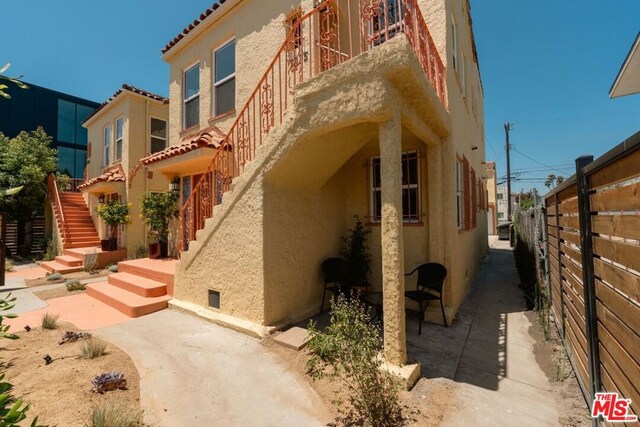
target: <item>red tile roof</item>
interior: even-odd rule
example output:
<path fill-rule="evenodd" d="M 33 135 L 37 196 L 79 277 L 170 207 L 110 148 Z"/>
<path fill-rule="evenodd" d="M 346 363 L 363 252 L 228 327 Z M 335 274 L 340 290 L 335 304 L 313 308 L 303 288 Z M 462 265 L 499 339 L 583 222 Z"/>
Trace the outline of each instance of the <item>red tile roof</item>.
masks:
<path fill-rule="evenodd" d="M 121 164 L 115 166 L 110 168 L 102 174 L 89 180 L 78 186 L 78 189 L 83 189 L 100 182 L 126 182 L 124 171 Z"/>
<path fill-rule="evenodd" d="M 199 18 L 193 21 L 190 25 L 183 29 L 183 31 L 177 35 L 162 49 L 162 53 L 165 54 L 190 32 L 201 23 L 210 15 L 214 12 L 223 4 L 228 0 L 218 0 L 218 2 L 213 4 L 210 8 L 206 9 L 202 14 L 200 14 Z"/>
<path fill-rule="evenodd" d="M 149 98 L 167 104 L 169 103 L 169 99 L 160 95 L 155 94 L 135 87 L 131 85 L 124 83 L 122 87 L 111 96 L 108 100 L 103 103 L 86 118 L 83 123 L 89 120 L 110 103 L 119 95 L 124 91 L 129 91 Z"/>
<path fill-rule="evenodd" d="M 131 170 L 129 183 L 131 184 L 135 176 L 141 168 L 160 161 L 184 154 L 199 148 L 220 148 L 225 138 L 225 134 L 217 127 L 213 126 L 205 129 L 199 132 L 192 137 L 188 138 L 179 145 L 168 147 L 163 150 L 145 157 L 140 160 Z"/>

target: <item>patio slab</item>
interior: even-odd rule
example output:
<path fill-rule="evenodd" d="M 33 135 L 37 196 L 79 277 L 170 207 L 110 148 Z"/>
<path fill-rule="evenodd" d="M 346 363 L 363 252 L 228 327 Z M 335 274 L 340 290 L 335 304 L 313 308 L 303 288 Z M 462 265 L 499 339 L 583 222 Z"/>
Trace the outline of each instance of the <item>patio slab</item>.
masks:
<path fill-rule="evenodd" d="M 279 334 L 273 338 L 273 341 L 283 346 L 299 351 L 306 346 L 310 338 L 309 334 L 307 330 L 303 328 L 295 326 L 284 332 Z"/>

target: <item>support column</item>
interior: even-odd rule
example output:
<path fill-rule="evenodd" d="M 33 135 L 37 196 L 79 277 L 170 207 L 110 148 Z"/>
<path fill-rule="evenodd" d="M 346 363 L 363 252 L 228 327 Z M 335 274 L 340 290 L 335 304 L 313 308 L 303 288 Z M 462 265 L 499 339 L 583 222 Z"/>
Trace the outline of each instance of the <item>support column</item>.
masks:
<path fill-rule="evenodd" d="M 404 252 L 402 218 L 402 168 L 401 119 L 399 113 L 379 126 L 379 138 L 381 173 L 381 197 L 382 201 L 381 218 L 382 278 L 384 313 L 384 351 L 386 360 L 392 364 L 401 365 L 407 363 L 405 318 L 404 277 Z"/>

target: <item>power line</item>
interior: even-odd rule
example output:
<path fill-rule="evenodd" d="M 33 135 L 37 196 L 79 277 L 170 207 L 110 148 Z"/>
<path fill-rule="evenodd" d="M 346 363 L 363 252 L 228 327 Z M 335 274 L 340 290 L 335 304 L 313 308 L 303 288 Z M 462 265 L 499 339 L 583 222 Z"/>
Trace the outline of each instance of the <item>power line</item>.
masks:
<path fill-rule="evenodd" d="M 517 150 L 512 146 L 511 149 L 512 150 L 534 162 L 539 164 L 550 170 L 554 170 L 560 173 L 565 173 L 565 172 L 550 166 L 539 161 Z"/>

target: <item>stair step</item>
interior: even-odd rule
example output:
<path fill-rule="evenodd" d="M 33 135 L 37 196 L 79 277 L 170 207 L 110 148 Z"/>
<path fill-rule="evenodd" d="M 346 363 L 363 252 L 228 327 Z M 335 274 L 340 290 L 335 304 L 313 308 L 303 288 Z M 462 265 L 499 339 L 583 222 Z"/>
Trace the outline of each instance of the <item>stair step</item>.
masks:
<path fill-rule="evenodd" d="M 69 267 L 82 267 L 83 265 L 83 261 L 82 259 L 71 256 L 66 255 L 62 255 L 60 256 L 56 256 L 55 258 L 55 262 L 65 265 Z"/>
<path fill-rule="evenodd" d="M 165 284 L 172 290 L 174 281 L 175 267 L 176 260 L 158 260 L 148 265 L 145 261 L 151 261 L 147 259 L 123 261 L 118 263 L 118 272 L 124 272 L 139 276 Z"/>
<path fill-rule="evenodd" d="M 168 307 L 168 301 L 172 298 L 166 295 L 155 297 L 143 297 L 105 282 L 88 284 L 86 288 L 86 294 L 94 298 L 115 308 L 129 317 L 138 317 L 164 309 Z"/>
<path fill-rule="evenodd" d="M 137 275 L 124 272 L 120 272 L 108 275 L 108 283 L 112 285 L 143 297 L 155 297 L 162 296 L 167 294 L 167 288 L 165 284 L 160 282 Z"/>
<path fill-rule="evenodd" d="M 54 273 L 67 274 L 76 272 L 84 270 L 82 266 L 69 266 L 56 261 L 48 261 L 40 263 L 40 266 L 49 272 Z"/>
<path fill-rule="evenodd" d="M 95 246 L 97 247 L 101 246 L 99 241 L 94 241 L 96 242 L 71 242 L 69 243 L 65 242 L 64 244 L 64 248 L 67 249 L 82 248 L 87 247 L 91 247 Z"/>

